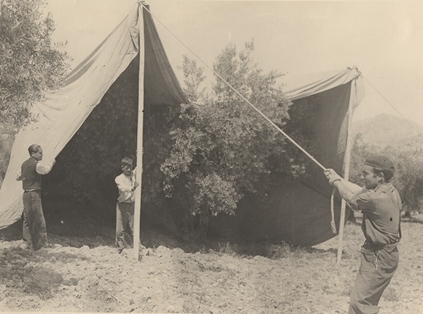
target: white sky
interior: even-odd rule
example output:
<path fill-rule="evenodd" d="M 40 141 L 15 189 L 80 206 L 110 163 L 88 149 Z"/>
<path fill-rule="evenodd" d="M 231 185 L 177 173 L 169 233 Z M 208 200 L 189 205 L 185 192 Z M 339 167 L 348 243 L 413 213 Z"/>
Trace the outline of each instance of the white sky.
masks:
<path fill-rule="evenodd" d="M 183 54 L 196 58 L 162 26 L 160 22 L 210 66 L 228 42 L 234 42 L 240 50 L 244 43 L 254 38 L 255 44 L 254 58 L 265 71 L 276 69 L 288 75 L 299 75 L 344 69 L 356 65 L 367 80 L 406 118 L 423 124 L 423 5 L 419 2 L 367 1 L 339 2 L 233 1 L 202 1 L 148 0 L 160 36 L 176 75 L 182 82 L 182 72 L 177 68 L 181 65 Z M 71 65 L 76 66 L 105 38 L 136 4 L 136 0 L 51 0 L 44 11 L 52 13 L 56 24 L 55 41 L 67 42 L 66 49 L 74 61 Z M 399 115 L 366 81 L 366 96 L 355 113 L 355 120 L 384 113 Z M 205 75 L 212 78 L 212 73 L 206 70 Z"/>

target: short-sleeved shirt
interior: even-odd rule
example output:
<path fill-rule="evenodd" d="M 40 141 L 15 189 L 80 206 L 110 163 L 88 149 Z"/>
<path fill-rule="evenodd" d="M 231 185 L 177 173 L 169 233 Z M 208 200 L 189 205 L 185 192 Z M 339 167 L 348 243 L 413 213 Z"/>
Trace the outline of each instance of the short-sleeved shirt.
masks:
<path fill-rule="evenodd" d="M 118 202 L 131 203 L 135 202 L 134 189 L 134 185 L 136 180 L 135 169 L 134 170 L 130 176 L 127 176 L 123 173 L 118 176 L 115 178 L 115 182 L 117 185 L 119 192 Z"/>
<path fill-rule="evenodd" d="M 378 185 L 374 190 L 368 190 L 364 189 L 353 197 L 351 204 L 361 210 L 363 214 L 362 230 L 366 239 L 370 244 L 377 245 L 384 245 L 397 243 L 400 239 L 400 214 L 402 205 L 399 193 L 393 185 L 389 183 Z"/>

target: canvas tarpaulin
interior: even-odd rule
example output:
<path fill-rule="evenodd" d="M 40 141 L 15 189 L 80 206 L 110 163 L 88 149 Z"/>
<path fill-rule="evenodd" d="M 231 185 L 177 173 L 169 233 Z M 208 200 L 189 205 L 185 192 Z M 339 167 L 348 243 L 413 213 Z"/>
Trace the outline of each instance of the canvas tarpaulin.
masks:
<path fill-rule="evenodd" d="M 0 193 L 0 230 L 20 219 L 23 207 L 21 183 L 15 180 L 15 176 L 22 162 L 28 158 L 28 146 L 34 143 L 41 144 L 47 158 L 54 158 L 62 151 L 94 109 L 99 109 L 106 98 L 112 98 L 125 92 L 115 92 L 123 85 L 137 75 L 139 61 L 144 61 L 144 103 L 149 104 L 174 104 L 186 102 L 176 78 L 169 63 L 153 22 L 149 13 L 137 6 L 95 50 L 69 74 L 63 87 L 53 93 L 48 94 L 45 101 L 33 105 L 33 111 L 39 118 L 37 122 L 27 127 L 18 134 L 13 146 L 9 166 Z M 247 240 L 269 240 L 273 242 L 284 241 L 295 244 L 310 245 L 322 242 L 333 236 L 330 227 L 330 195 L 332 190 L 319 167 L 313 165 L 307 170 L 309 177 L 296 180 L 286 177 L 280 177 L 278 186 L 269 196 L 268 206 L 262 209 L 253 195 L 246 196 L 239 205 L 234 218 L 222 214 L 212 220 L 209 234 Z M 289 111 L 290 120 L 284 128 L 287 133 L 295 126 L 301 126 L 303 136 L 316 143 L 317 150 L 312 151 L 312 155 L 326 167 L 330 167 L 341 173 L 343 164 L 347 123 L 347 112 L 350 102 L 356 107 L 362 96 L 362 86 L 359 72 L 355 69 L 347 69 L 303 85 L 307 78 L 300 81 L 300 87 L 291 89 L 286 95 L 294 102 Z M 144 41 L 140 46 L 138 34 L 141 23 L 144 31 Z"/>
<path fill-rule="evenodd" d="M 15 180 L 16 174 L 20 168 L 22 162 L 29 157 L 27 149 L 31 144 L 36 143 L 42 146 L 45 158 L 55 158 L 70 140 L 104 96 L 111 86 L 128 67 L 137 56 L 144 61 L 144 102 L 152 105 L 157 104 L 177 104 L 186 102 L 178 82 L 169 62 L 150 14 L 140 4 L 136 4 L 129 14 L 95 50 L 70 73 L 65 81 L 64 86 L 54 92 L 47 94 L 45 101 L 33 104 L 32 113 L 38 116 L 38 120 L 20 131 L 15 140 L 11 153 L 9 165 L 0 192 L 0 229 L 5 228 L 21 218 L 23 207 L 21 182 Z M 139 42 L 140 23 L 144 32 L 144 42 Z"/>
<path fill-rule="evenodd" d="M 219 237 L 234 238 L 239 240 L 276 242 L 283 241 L 296 245 L 311 246 L 325 241 L 334 236 L 331 228 L 330 197 L 333 189 L 328 183 L 320 167 L 312 162 L 306 168 L 307 176 L 295 179 L 288 176 L 279 176 L 277 186 L 268 196 L 268 204 L 264 206 L 252 195 L 247 195 L 240 203 L 234 217 L 216 217 L 213 221 L 211 228 L 211 234 Z M 346 144 L 348 117 L 347 113 L 350 103 L 355 108 L 360 102 L 364 94 L 363 82 L 359 72 L 354 68 L 327 75 L 321 79 L 291 90 L 285 94 L 293 103 L 289 110 L 290 119 L 284 127 L 284 131 L 289 135 L 300 126 L 302 137 L 313 143 L 314 150 L 309 153 L 326 168 L 332 168 L 342 175 Z M 340 201 L 339 196 L 336 203 L 336 223 L 339 230 L 339 215 Z M 301 82 L 303 85 L 307 78 L 303 78 Z M 297 154 L 303 154 L 299 149 Z"/>

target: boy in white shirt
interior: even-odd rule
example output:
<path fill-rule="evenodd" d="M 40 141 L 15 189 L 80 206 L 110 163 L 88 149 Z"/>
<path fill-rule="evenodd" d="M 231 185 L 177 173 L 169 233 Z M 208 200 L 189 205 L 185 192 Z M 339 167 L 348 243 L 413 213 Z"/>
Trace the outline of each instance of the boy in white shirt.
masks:
<path fill-rule="evenodd" d="M 134 193 L 139 184 L 136 180 L 135 173 L 133 169 L 133 163 L 132 158 L 126 157 L 121 160 L 121 168 L 123 173 L 116 177 L 115 179 L 119 192 L 119 196 L 117 200 L 116 215 L 116 245 L 120 254 L 128 245 L 125 239 L 125 231 L 133 238 L 134 220 L 134 204 L 135 200 Z"/>

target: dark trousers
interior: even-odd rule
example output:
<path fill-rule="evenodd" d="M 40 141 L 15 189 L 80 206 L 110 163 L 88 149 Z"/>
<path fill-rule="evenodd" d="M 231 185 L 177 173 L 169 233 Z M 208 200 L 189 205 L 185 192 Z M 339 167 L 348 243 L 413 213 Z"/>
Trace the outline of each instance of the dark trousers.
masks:
<path fill-rule="evenodd" d="M 47 242 L 47 235 L 46 224 L 43 212 L 41 200 L 41 191 L 31 191 L 29 192 L 24 192 L 23 197 L 23 203 L 24 207 L 23 216 L 23 239 L 35 250 L 42 248 Z"/>
<path fill-rule="evenodd" d="M 131 243 L 133 239 L 134 219 L 134 203 L 128 203 L 118 202 L 116 209 L 116 244 L 119 249 L 123 249 L 129 246 L 125 238 L 125 233 L 131 237 Z"/>
<path fill-rule="evenodd" d="M 361 250 L 361 264 L 351 296 L 348 314 L 374 314 L 379 312 L 378 304 L 383 292 L 389 284 L 398 266 L 399 258 L 399 253 L 396 245 L 389 245 L 378 251 L 367 249 L 363 247 Z"/>

